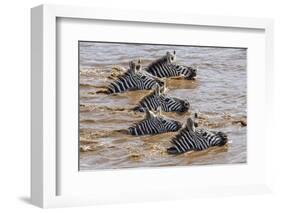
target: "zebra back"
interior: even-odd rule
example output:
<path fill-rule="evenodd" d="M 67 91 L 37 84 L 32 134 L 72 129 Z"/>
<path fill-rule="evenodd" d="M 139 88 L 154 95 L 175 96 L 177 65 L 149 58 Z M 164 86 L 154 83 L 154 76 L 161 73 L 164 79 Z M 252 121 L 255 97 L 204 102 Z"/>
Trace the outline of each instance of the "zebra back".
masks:
<path fill-rule="evenodd" d="M 157 84 L 162 85 L 164 84 L 161 80 L 154 76 L 152 76 L 148 73 L 147 72 L 142 70 L 142 68 L 140 60 L 136 63 L 132 61 L 129 64 L 129 68 L 125 73 L 121 75 L 114 81 L 108 86 L 107 91 L 108 94 L 124 92 L 124 91 L 133 90 L 141 90 L 150 89 Z"/>
<path fill-rule="evenodd" d="M 137 107 L 134 108 L 135 111 L 139 111 L 143 112 L 143 108 L 150 110 L 156 111 L 159 106 L 163 111 L 168 112 L 185 112 L 189 110 L 190 106 L 188 100 L 184 100 L 179 98 L 173 97 L 170 96 L 166 94 L 167 89 L 165 83 L 164 86 L 160 87 L 161 86 L 156 85 L 153 91 L 149 94 L 143 98 L 142 98 Z"/>
<path fill-rule="evenodd" d="M 197 70 L 195 68 L 183 65 L 176 64 L 176 53 L 174 50 L 173 54 L 169 52 L 166 53 L 166 55 L 159 59 L 151 63 L 146 69 L 151 74 L 161 78 L 166 77 L 172 77 L 181 76 L 185 79 L 190 80 L 194 80 L 197 74 Z"/>
<path fill-rule="evenodd" d="M 147 71 L 153 75 L 161 78 L 166 77 L 176 76 L 175 69 L 171 66 L 170 65 L 176 62 L 176 52 L 174 51 L 173 53 L 167 52 L 165 56 L 161 57 L 161 58 L 156 60 L 149 65 L 148 66 L 146 69 Z"/>
<path fill-rule="evenodd" d="M 128 130 L 131 135 L 139 136 L 143 135 L 154 134 L 158 134 L 166 132 L 171 132 L 178 131 L 181 127 L 181 123 L 177 121 L 168 118 L 161 115 L 161 108 L 158 108 L 157 112 L 153 113 L 152 111 L 146 110 L 145 111 L 145 116 L 143 120 L 137 123 L 136 123 L 131 127 Z"/>

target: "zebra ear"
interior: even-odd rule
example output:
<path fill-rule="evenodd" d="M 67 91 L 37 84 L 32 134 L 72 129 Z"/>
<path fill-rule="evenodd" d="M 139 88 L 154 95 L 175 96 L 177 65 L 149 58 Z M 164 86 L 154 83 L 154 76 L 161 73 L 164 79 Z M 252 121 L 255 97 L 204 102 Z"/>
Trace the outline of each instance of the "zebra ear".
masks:
<path fill-rule="evenodd" d="M 136 66 L 135 62 L 131 61 L 129 63 L 129 69 L 131 72 L 135 72 L 136 70 Z"/>
<path fill-rule="evenodd" d="M 199 125 L 198 122 L 198 112 L 195 112 L 193 116 L 194 118 L 194 125 L 196 129 Z"/>
<path fill-rule="evenodd" d="M 189 130 L 194 132 L 195 130 L 195 128 L 193 120 L 190 118 L 188 118 L 186 124 L 186 128 Z"/>
<path fill-rule="evenodd" d="M 160 88 L 159 93 L 160 94 L 161 92 L 161 94 L 165 93 L 167 89 L 166 85 L 166 81 L 164 81 L 164 83 L 162 87 Z"/>
<path fill-rule="evenodd" d="M 162 110 L 161 106 L 158 106 L 157 109 L 157 115 L 160 116 L 162 115 Z"/>
<path fill-rule="evenodd" d="M 136 71 L 140 71 L 141 69 L 141 61 L 139 58 L 138 60 L 135 64 L 135 62 L 132 63 L 134 63 L 134 67 L 133 70 Z"/>
<path fill-rule="evenodd" d="M 136 69 L 134 70 L 139 71 L 141 70 L 141 65 L 139 64 L 137 66 L 136 64 Z"/>
<path fill-rule="evenodd" d="M 154 113 L 146 108 L 144 108 L 145 112 L 145 119 L 149 119 L 153 117 L 155 117 Z"/>
<path fill-rule="evenodd" d="M 154 87 L 155 90 L 157 95 L 159 96 L 160 94 L 160 87 L 157 83 Z"/>
<path fill-rule="evenodd" d="M 176 55 L 176 51 L 174 49 L 173 54 Z"/>

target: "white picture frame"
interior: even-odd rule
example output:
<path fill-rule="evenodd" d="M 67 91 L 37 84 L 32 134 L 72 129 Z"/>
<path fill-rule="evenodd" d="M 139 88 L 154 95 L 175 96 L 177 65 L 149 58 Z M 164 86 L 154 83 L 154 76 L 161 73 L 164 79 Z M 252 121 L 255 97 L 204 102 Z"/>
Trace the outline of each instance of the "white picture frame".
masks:
<path fill-rule="evenodd" d="M 216 28 L 226 28 L 231 31 L 233 29 L 251 29 L 263 31 L 265 44 L 264 49 L 264 69 L 265 79 L 259 79 L 264 81 L 265 87 L 259 90 L 266 96 L 262 100 L 269 113 L 273 106 L 273 101 L 270 94 L 273 87 L 272 83 L 273 75 L 273 21 L 269 19 L 206 16 L 200 15 L 154 13 L 145 11 L 128 11 L 67 6 L 42 5 L 31 9 L 31 55 L 32 59 L 31 68 L 31 83 L 32 81 L 31 94 L 32 99 L 31 108 L 31 199 L 33 204 L 44 208 L 51 207 L 84 205 L 88 205 L 102 203 L 125 202 L 131 201 L 136 202 L 146 200 L 159 200 L 218 195 L 220 196 L 237 194 L 235 195 L 270 192 L 271 190 L 270 154 L 269 142 L 270 128 L 266 125 L 266 145 L 267 151 L 263 157 L 267 159 L 261 167 L 259 172 L 265 175 L 261 178 L 259 178 L 251 184 L 247 181 L 238 183 L 231 185 L 224 183 L 220 185 L 207 187 L 205 186 L 201 187 L 195 183 L 192 188 L 184 188 L 184 190 L 173 191 L 171 187 L 161 190 L 161 183 L 156 187 L 150 186 L 153 191 L 138 190 L 133 194 L 133 190 L 122 191 L 122 188 L 117 188 L 111 192 L 109 189 L 94 195 L 84 194 L 83 189 L 79 194 L 71 193 L 65 195 L 58 192 L 58 184 L 61 184 L 58 175 L 62 169 L 58 164 L 59 155 L 57 143 L 58 134 L 57 129 L 57 107 L 58 102 L 57 97 L 57 89 L 60 83 L 57 78 L 56 74 L 57 66 L 57 44 L 56 40 L 57 32 L 57 20 L 60 18 L 68 19 L 107 20 L 116 20 L 121 22 L 151 23 L 165 25 L 195 26 Z M 103 171 L 103 172 L 87 174 L 83 172 L 83 176 L 98 176 L 99 180 L 109 178 L 107 173 L 120 173 L 120 171 Z M 129 172 L 125 175 L 133 178 L 140 177 L 142 169 L 135 169 L 134 172 Z M 153 169 L 147 173 L 157 178 L 161 177 L 160 169 Z M 177 175 L 170 177 L 172 180 L 180 176 L 179 172 L 183 172 L 184 168 L 178 170 L 165 168 L 166 171 L 170 170 Z M 229 172 L 229 168 L 220 167 L 218 172 Z M 265 123 L 270 123 L 271 115 L 266 118 Z M 78 190 L 73 186 L 73 191 Z M 247 170 L 246 166 L 241 170 Z M 197 171 L 203 167 L 198 167 Z M 130 188 L 130 183 L 126 188 Z M 256 97 L 253 96 L 253 102 Z M 121 197 L 119 193 L 123 193 Z"/>

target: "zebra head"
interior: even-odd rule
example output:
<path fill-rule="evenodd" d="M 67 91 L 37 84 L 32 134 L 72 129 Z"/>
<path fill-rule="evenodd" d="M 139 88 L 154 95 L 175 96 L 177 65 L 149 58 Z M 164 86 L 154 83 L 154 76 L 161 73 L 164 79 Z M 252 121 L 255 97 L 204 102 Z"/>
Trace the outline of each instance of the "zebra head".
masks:
<path fill-rule="evenodd" d="M 181 128 L 182 124 L 179 122 L 175 120 L 170 119 L 161 115 L 161 110 L 159 107 L 158 110 L 156 114 L 151 111 L 147 110 L 145 110 L 146 113 L 144 119 L 138 123 L 134 124 L 134 126 L 133 126 L 128 129 L 130 134 L 133 135 L 139 136 L 144 135 L 158 134 L 168 132 L 173 132 L 177 131 Z"/>
<path fill-rule="evenodd" d="M 190 107 L 190 103 L 186 100 L 181 99 L 176 97 L 172 97 L 166 94 L 166 86 L 165 84 L 162 86 L 156 85 L 153 92 L 152 92 L 148 95 L 144 97 L 134 109 L 136 111 L 144 112 L 144 108 L 150 110 L 156 111 L 160 106 L 162 110 L 166 112 L 178 112 L 182 113 L 188 111 Z"/>
<path fill-rule="evenodd" d="M 162 85 L 165 83 L 156 77 L 155 77 L 143 70 L 142 71 L 141 61 L 139 60 L 136 62 L 133 61 L 129 62 L 129 68 L 124 74 L 120 76 L 108 86 L 107 93 L 109 94 L 116 93 L 120 93 L 125 91 L 134 90 L 147 90 L 152 88 L 153 86 L 158 85 Z"/>
<path fill-rule="evenodd" d="M 189 80 L 195 80 L 197 75 L 197 69 L 193 67 L 182 65 L 175 65 L 175 69 L 177 70 L 179 76 L 182 76 L 184 79 Z"/>
<path fill-rule="evenodd" d="M 195 125 L 194 121 L 190 118 L 188 118 L 185 125 L 183 127 L 179 132 L 171 141 L 171 142 L 174 146 L 171 147 L 166 150 L 170 154 L 179 154 L 184 153 L 190 151 L 198 151 L 206 149 L 213 146 L 222 146 L 226 144 L 228 140 L 226 134 L 222 132 L 213 131 L 209 131 L 205 129 L 201 128 L 196 128 Z"/>
<path fill-rule="evenodd" d="M 145 69 L 148 72 L 155 76 L 162 78 L 167 78 L 171 77 L 180 76 L 187 80 L 195 80 L 197 73 L 197 69 L 194 68 L 189 66 L 181 65 L 177 63 L 176 62 L 176 53 L 174 50 L 173 53 L 167 52 L 166 55 L 154 61 L 148 65 Z"/>
<path fill-rule="evenodd" d="M 204 137 L 209 140 L 210 136 L 213 136 L 215 140 L 211 140 L 211 146 L 222 146 L 226 144 L 228 140 L 227 135 L 225 133 L 218 131 L 209 131 L 203 128 L 197 128 L 199 126 L 199 122 L 197 121 L 198 117 L 198 112 L 197 112 L 193 114 L 194 119 L 193 120 L 191 119 L 192 123 L 193 122 L 193 126 L 195 127 L 198 133 L 199 133 Z M 192 125 L 192 124 L 188 124 L 191 125 Z"/>
<path fill-rule="evenodd" d="M 130 70 L 129 68 L 129 73 L 130 73 L 136 88 L 141 90 L 146 89 L 146 90 L 151 89 L 156 86 L 160 86 L 164 85 L 164 82 L 157 77 L 154 76 L 142 69 L 141 62 L 140 58 L 137 63 L 134 63 L 132 60 L 129 64 Z"/>
<path fill-rule="evenodd" d="M 141 70 L 142 68 L 141 64 L 141 60 L 139 59 L 137 62 L 137 63 L 133 61 L 130 61 L 129 63 L 129 67 L 128 72 L 132 73 L 136 73 L 136 72 Z"/>

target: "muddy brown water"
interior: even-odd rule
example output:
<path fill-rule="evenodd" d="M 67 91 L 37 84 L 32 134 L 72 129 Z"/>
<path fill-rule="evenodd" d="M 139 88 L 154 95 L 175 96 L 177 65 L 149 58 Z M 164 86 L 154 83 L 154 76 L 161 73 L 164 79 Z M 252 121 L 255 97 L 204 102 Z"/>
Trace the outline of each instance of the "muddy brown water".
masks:
<path fill-rule="evenodd" d="M 79 42 L 80 54 L 80 170 L 107 169 L 142 167 L 181 166 L 215 164 L 222 164 L 245 163 L 247 158 L 247 145 L 246 140 L 247 127 L 243 126 L 240 121 L 247 122 L 247 111 L 246 84 L 247 80 L 246 63 L 247 49 L 181 46 L 147 45 L 121 44 L 84 42 Z M 113 95 L 109 95 L 98 93 L 111 81 L 112 73 L 117 73 L 120 67 L 127 67 L 130 60 L 141 58 L 144 65 L 160 57 L 168 51 L 177 50 L 177 62 L 188 65 L 196 66 L 198 70 L 198 76 L 196 81 L 173 79 L 167 80 L 168 94 L 189 100 L 191 105 L 191 111 L 185 114 L 169 113 L 163 113 L 167 116 L 183 122 L 192 114 L 198 113 L 199 126 L 227 133 L 230 143 L 222 147 L 213 147 L 208 150 L 173 156 L 167 154 L 166 149 L 171 145 L 169 139 L 177 133 L 167 133 L 151 136 L 145 136 L 137 137 L 128 135 L 118 130 L 124 130 L 143 118 L 143 114 L 133 112 L 129 109 L 135 106 L 142 97 L 149 93 L 149 91 L 134 91 Z"/>

